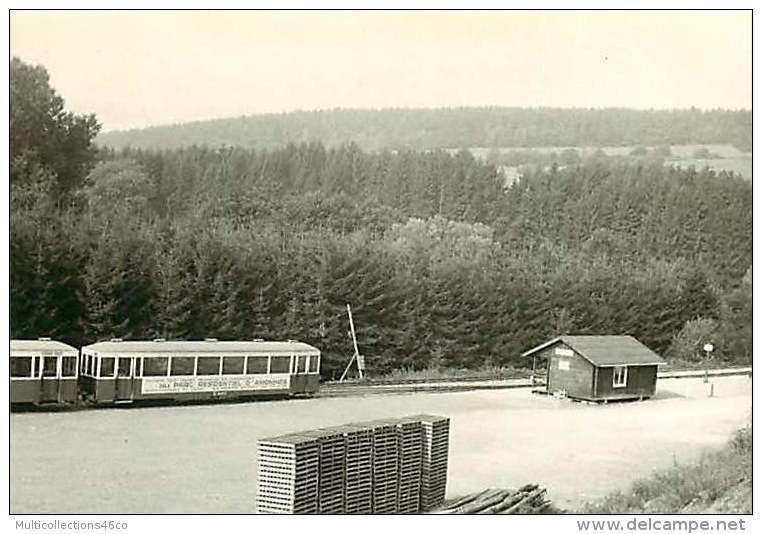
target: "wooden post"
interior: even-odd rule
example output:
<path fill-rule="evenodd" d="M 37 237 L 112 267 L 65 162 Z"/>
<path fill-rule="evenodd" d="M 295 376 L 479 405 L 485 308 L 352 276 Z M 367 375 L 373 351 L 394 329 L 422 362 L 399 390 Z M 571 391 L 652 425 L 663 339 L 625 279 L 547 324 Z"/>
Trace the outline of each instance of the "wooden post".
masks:
<path fill-rule="evenodd" d="M 351 309 L 350 304 L 347 304 L 347 311 L 349 320 L 351 336 L 352 338 L 354 351 L 353 355 L 341 376 L 340 382 L 343 382 L 347 374 L 349 369 L 354 361 L 357 360 L 358 375 L 360 379 L 364 379 L 364 370 L 365 366 L 359 353 Z"/>
<path fill-rule="evenodd" d="M 533 358 L 532 363 L 533 363 L 532 368 L 532 372 L 530 378 L 530 382 L 533 387 L 535 384 L 536 361 L 536 355 L 533 354 Z"/>
<path fill-rule="evenodd" d="M 350 304 L 347 304 L 347 309 L 349 320 L 354 350 L 354 357 L 357 361 L 358 372 L 360 379 L 364 378 L 364 362 L 361 362 L 361 358 L 358 347 L 356 337 L 352 314 Z"/>

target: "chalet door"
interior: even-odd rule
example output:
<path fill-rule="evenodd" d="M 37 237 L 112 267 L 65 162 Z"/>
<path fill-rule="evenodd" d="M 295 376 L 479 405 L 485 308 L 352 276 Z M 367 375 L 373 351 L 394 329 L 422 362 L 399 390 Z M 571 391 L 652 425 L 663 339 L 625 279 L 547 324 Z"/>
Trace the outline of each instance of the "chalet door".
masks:
<path fill-rule="evenodd" d="M 117 367 L 115 387 L 115 400 L 132 400 L 134 396 L 135 374 L 135 358 L 119 357 L 116 363 Z"/>

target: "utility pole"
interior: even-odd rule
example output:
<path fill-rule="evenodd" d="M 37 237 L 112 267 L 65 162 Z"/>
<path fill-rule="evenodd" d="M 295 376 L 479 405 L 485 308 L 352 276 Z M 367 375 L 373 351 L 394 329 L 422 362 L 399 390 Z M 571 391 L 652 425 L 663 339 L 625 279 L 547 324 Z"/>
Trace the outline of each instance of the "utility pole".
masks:
<path fill-rule="evenodd" d="M 351 335 L 353 343 L 354 352 L 339 381 L 343 382 L 353 362 L 356 360 L 359 378 L 363 380 L 365 367 L 364 357 L 360 355 L 357 343 L 354 325 L 350 304 L 346 304 L 349 321 Z"/>

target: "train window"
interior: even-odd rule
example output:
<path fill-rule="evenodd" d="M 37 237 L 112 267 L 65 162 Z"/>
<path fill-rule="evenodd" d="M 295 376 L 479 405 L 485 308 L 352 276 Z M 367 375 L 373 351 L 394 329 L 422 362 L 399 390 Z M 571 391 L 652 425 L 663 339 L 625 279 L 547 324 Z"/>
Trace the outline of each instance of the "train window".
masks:
<path fill-rule="evenodd" d="M 100 377 L 113 377 L 115 368 L 115 357 L 101 357 L 100 370 Z"/>
<path fill-rule="evenodd" d="M 136 357 L 135 359 L 134 376 L 139 378 L 142 374 L 142 358 Z"/>
<path fill-rule="evenodd" d="M 130 377 L 131 358 L 121 357 L 117 359 L 117 376 L 122 377 Z"/>
<path fill-rule="evenodd" d="M 271 359 L 270 373 L 290 373 L 291 358 L 290 356 L 272 356 Z"/>
<path fill-rule="evenodd" d="M 71 377 L 76 376 L 76 369 L 77 369 L 75 356 L 63 356 L 61 366 L 61 376 L 66 377 Z"/>
<path fill-rule="evenodd" d="M 173 376 L 185 376 L 194 374 L 195 357 L 171 357 L 171 367 L 170 374 Z"/>
<path fill-rule="evenodd" d="M 307 356 L 298 356 L 297 359 L 297 367 L 296 372 L 301 374 L 303 373 L 307 373 Z"/>
<path fill-rule="evenodd" d="M 247 359 L 247 363 L 246 374 L 266 374 L 268 370 L 268 357 L 254 356 L 249 356 Z"/>
<path fill-rule="evenodd" d="M 197 367 L 197 375 L 219 375 L 220 367 L 220 357 L 199 357 Z"/>
<path fill-rule="evenodd" d="M 11 357 L 11 377 L 30 377 L 32 372 L 32 357 Z"/>
<path fill-rule="evenodd" d="M 223 357 L 223 363 L 222 374 L 228 375 L 233 374 L 243 374 L 244 370 L 245 358 L 236 356 L 237 357 Z"/>
<path fill-rule="evenodd" d="M 34 356 L 32 358 L 32 364 L 33 370 L 32 377 L 39 377 L 40 375 L 40 366 L 39 368 L 40 361 L 42 357 Z"/>
<path fill-rule="evenodd" d="M 89 365 L 88 374 L 93 377 L 96 376 L 96 372 L 95 367 L 96 360 L 95 356 L 90 356 L 89 361 Z"/>
<path fill-rule="evenodd" d="M 309 366 L 309 372 L 311 373 L 315 373 L 319 372 L 319 365 L 318 367 L 319 360 L 319 356 L 313 355 L 311 357 L 310 355 Z"/>
<path fill-rule="evenodd" d="M 57 357 L 53 356 L 44 356 L 43 375 L 45 377 L 56 377 L 58 373 L 57 366 Z"/>
<path fill-rule="evenodd" d="M 152 357 L 150 358 L 145 358 L 143 364 L 143 376 L 166 376 L 168 367 L 168 357 Z"/>

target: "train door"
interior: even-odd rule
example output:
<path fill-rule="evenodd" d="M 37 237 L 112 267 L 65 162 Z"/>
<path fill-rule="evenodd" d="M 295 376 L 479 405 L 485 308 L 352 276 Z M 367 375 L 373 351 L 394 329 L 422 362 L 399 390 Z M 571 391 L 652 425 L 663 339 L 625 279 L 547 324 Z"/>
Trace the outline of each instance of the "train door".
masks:
<path fill-rule="evenodd" d="M 306 389 L 307 383 L 308 361 L 306 355 L 298 355 L 293 357 L 293 371 L 294 375 L 292 378 L 292 392 L 299 393 L 303 393 Z"/>
<path fill-rule="evenodd" d="M 135 358 L 125 357 L 119 357 L 117 360 L 117 367 L 115 389 L 115 401 L 122 401 L 133 400 L 134 396 L 135 380 Z"/>
<path fill-rule="evenodd" d="M 40 402 L 58 402 L 60 393 L 59 366 L 60 356 L 47 353 L 40 356 Z"/>

